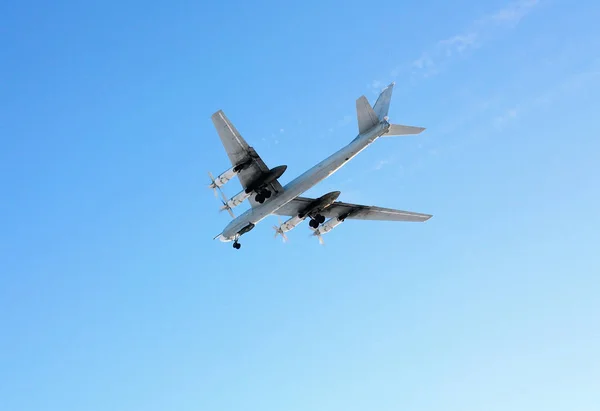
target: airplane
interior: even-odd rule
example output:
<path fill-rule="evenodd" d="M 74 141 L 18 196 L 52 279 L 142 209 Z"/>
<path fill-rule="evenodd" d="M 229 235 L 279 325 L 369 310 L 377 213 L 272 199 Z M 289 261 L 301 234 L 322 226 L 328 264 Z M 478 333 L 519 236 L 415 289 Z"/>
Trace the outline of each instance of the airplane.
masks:
<path fill-rule="evenodd" d="M 232 167 L 215 178 L 209 173 L 211 181 L 209 188 L 221 192 L 223 205 L 220 211 L 227 210 L 233 219 L 215 239 L 225 242 L 233 242 L 234 249 L 240 249 L 239 238 L 250 231 L 261 221 L 271 215 L 292 217 L 275 228 L 275 237 L 281 235 L 286 242 L 286 233 L 308 218 L 310 227 L 321 243 L 323 234 L 329 232 L 347 219 L 365 220 L 421 222 L 427 221 L 432 215 L 392 209 L 339 202 L 337 200 L 341 193 L 337 191 L 326 194 L 316 199 L 301 197 L 303 193 L 333 174 L 378 138 L 419 134 L 426 128 L 420 127 L 390 124 L 388 116 L 392 93 L 395 83 L 391 83 L 382 91 L 372 108 L 364 94 L 356 100 L 358 135 L 348 144 L 296 178 L 284 187 L 278 180 L 286 170 L 287 166 L 283 165 L 270 169 L 253 148 L 244 139 L 222 110 L 215 112 L 211 118 L 231 163 Z M 220 189 L 236 176 L 244 189 L 229 200 Z M 236 218 L 232 210 L 247 200 L 250 204 L 250 208 Z"/>

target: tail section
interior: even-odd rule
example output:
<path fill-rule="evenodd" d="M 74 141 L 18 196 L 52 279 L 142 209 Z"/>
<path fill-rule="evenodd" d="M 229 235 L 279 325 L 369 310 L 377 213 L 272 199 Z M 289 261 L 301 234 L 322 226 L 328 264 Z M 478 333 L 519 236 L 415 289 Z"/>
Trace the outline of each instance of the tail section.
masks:
<path fill-rule="evenodd" d="M 395 83 L 391 83 L 387 88 L 383 90 L 372 108 L 367 99 L 363 94 L 356 102 L 357 115 L 359 130 L 359 135 L 367 131 L 371 128 L 387 118 L 392 94 Z"/>
<path fill-rule="evenodd" d="M 362 95 L 356 102 L 357 115 L 359 130 L 359 134 L 363 134 L 373 127 L 383 121 L 387 122 L 390 104 L 395 82 L 393 82 L 382 91 L 373 107 L 371 107 L 366 97 Z M 394 136 L 415 135 L 420 133 L 426 129 L 421 127 L 410 126 L 391 124 L 389 130 L 382 137 Z"/>

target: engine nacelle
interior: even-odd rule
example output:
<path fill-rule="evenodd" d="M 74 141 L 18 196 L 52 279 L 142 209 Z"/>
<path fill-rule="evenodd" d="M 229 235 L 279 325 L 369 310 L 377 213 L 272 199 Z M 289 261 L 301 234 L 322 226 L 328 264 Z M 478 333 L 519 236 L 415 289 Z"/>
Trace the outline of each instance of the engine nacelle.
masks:
<path fill-rule="evenodd" d="M 331 218 L 314 231 L 314 235 L 318 236 L 329 232 L 344 221 L 337 218 Z"/>
<path fill-rule="evenodd" d="M 211 183 L 209 186 L 209 188 L 215 189 L 223 186 L 233 178 L 237 173 L 234 169 L 234 167 L 233 167 L 228 170 L 224 172 L 214 179 L 210 173 L 209 174 L 211 179 Z"/>
<path fill-rule="evenodd" d="M 321 244 L 323 243 L 322 235 L 331 231 L 336 227 L 345 221 L 345 219 L 352 215 L 353 215 L 359 211 L 359 209 L 353 209 L 348 212 L 337 217 L 332 218 L 323 223 L 319 228 L 313 230 L 313 236 L 316 236 Z"/>
<path fill-rule="evenodd" d="M 276 237 L 280 234 L 285 242 L 288 238 L 285 235 L 285 233 L 291 230 L 301 223 L 301 222 L 305 219 L 297 216 L 294 216 L 282 224 L 278 227 L 277 226 L 273 226 L 273 227 L 276 233 L 275 236 Z"/>
<path fill-rule="evenodd" d="M 301 218 L 297 216 L 295 216 L 284 222 L 281 226 L 282 230 L 286 232 L 291 230 L 301 223 L 304 219 Z"/>
<path fill-rule="evenodd" d="M 241 192 L 237 194 L 226 202 L 221 208 L 221 210 L 231 209 L 238 206 L 243 203 L 246 199 L 250 197 L 250 194 L 245 193 L 245 191 L 241 191 Z"/>

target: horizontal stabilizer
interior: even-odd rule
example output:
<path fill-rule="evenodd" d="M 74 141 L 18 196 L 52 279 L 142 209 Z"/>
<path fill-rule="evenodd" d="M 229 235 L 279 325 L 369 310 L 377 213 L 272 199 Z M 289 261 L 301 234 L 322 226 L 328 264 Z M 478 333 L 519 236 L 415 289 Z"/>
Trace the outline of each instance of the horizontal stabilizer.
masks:
<path fill-rule="evenodd" d="M 412 135 L 419 134 L 426 129 L 424 127 L 420 127 L 400 125 L 392 124 L 390 127 L 389 131 L 382 136 L 383 137 L 395 136 Z"/>
<path fill-rule="evenodd" d="M 379 123 L 379 119 L 373 109 L 370 105 L 366 97 L 364 95 L 356 100 L 356 105 L 358 124 L 359 130 L 359 134 L 363 134 L 373 127 Z"/>

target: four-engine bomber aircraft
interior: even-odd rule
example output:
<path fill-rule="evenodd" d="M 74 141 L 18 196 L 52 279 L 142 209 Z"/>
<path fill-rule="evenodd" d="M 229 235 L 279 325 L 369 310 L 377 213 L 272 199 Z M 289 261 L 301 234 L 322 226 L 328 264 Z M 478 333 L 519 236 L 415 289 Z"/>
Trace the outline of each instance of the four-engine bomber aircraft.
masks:
<path fill-rule="evenodd" d="M 378 138 L 392 136 L 412 135 L 421 133 L 425 128 L 390 124 L 388 120 L 388 114 L 394 82 L 381 92 L 373 108 L 364 95 L 357 99 L 356 104 L 359 134 L 352 142 L 316 165 L 283 187 L 278 180 L 288 167 L 284 165 L 269 169 L 253 148 L 249 146 L 221 109 L 212 115 L 212 120 L 232 164 L 231 168 L 215 178 L 210 175 L 212 182 L 208 187 L 218 190 L 236 175 L 244 189 L 229 200 L 223 195 L 223 206 L 220 210 L 227 210 L 233 219 L 216 238 L 224 242 L 234 241 L 233 248 L 240 249 L 239 238 L 254 228 L 257 223 L 270 215 L 286 216 L 292 217 L 278 227 L 274 227 L 276 237 L 279 233 L 286 240 L 285 233 L 293 229 L 308 217 L 314 234 L 322 242 L 321 235 L 328 232 L 347 219 L 424 222 L 429 219 L 431 215 L 377 207 L 338 202 L 339 191 L 329 193 L 316 199 L 300 197 L 300 195 L 331 175 Z M 247 199 L 252 207 L 236 218 L 231 210 L 242 203 Z"/>

